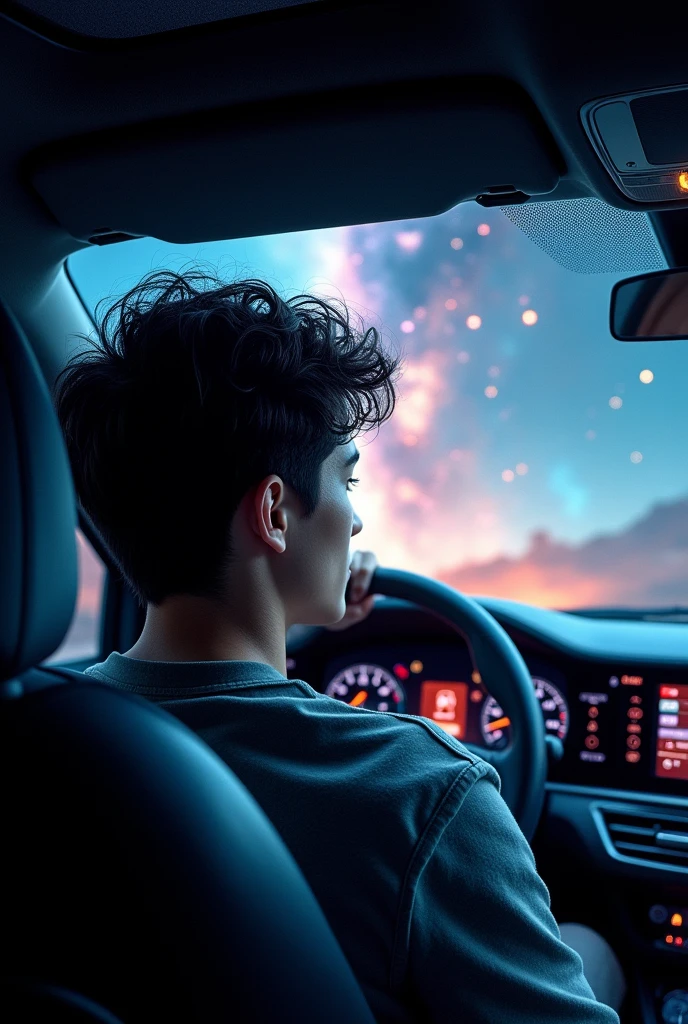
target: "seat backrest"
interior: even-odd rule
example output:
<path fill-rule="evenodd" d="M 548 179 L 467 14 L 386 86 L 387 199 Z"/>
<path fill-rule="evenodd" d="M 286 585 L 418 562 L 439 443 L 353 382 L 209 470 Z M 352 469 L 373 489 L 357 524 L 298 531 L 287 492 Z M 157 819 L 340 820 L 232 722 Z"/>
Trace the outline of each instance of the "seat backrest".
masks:
<path fill-rule="evenodd" d="M 34 668 L 58 646 L 70 620 L 76 592 L 74 499 L 66 455 L 47 389 L 27 343 L 9 313 L 0 305 L 0 763 L 2 801 L 0 953 L 3 979 L 21 979 L 35 987 L 47 986 L 81 996 L 124 1021 L 222 1021 L 372 1024 L 372 1015 L 340 949 L 298 867 L 255 801 L 220 759 L 176 719 L 147 702 L 66 670 Z"/>

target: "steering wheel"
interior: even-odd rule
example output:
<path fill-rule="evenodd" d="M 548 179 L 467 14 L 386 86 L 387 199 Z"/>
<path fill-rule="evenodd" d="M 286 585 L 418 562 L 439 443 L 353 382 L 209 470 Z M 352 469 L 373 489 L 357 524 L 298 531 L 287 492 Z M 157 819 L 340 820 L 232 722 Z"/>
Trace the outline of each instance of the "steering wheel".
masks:
<path fill-rule="evenodd" d="M 464 637 L 468 644 L 474 663 L 486 688 L 508 715 L 513 726 L 509 746 L 502 751 L 488 750 L 463 742 L 471 752 L 493 765 L 501 777 L 502 795 L 527 839 L 532 838 L 542 810 L 547 764 L 545 732 L 542 714 L 528 669 L 516 646 L 500 624 L 474 600 L 437 581 L 405 571 L 377 568 L 368 592 L 413 602 L 437 615 Z"/>

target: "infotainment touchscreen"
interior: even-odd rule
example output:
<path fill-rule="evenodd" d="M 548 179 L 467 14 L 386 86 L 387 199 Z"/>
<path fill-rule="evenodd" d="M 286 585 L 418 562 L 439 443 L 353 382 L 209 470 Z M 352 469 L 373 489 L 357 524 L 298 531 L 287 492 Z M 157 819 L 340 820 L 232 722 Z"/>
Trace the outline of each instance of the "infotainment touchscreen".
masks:
<path fill-rule="evenodd" d="M 666 685 L 659 685 L 655 771 L 657 776 L 683 780 L 688 780 L 688 685 Z"/>

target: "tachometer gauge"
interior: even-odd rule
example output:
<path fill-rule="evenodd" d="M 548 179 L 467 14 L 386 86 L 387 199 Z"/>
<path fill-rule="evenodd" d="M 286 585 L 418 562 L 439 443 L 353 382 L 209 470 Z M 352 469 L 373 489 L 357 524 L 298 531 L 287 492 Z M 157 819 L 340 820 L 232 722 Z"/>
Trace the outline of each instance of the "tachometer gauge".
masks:
<path fill-rule="evenodd" d="M 557 687 L 546 679 L 536 677 L 532 679 L 535 690 L 535 694 L 541 706 L 546 733 L 558 737 L 563 743 L 568 732 L 569 716 L 566 701 Z M 510 720 L 501 707 L 493 697 L 488 697 L 482 707 L 480 720 L 482 736 L 487 745 L 500 750 L 508 745 L 510 730 Z"/>
<path fill-rule="evenodd" d="M 400 683 L 385 669 L 378 665 L 364 664 L 356 664 L 342 670 L 327 685 L 325 693 L 352 706 L 363 707 L 370 710 L 403 712 L 405 708 L 405 693 Z"/>

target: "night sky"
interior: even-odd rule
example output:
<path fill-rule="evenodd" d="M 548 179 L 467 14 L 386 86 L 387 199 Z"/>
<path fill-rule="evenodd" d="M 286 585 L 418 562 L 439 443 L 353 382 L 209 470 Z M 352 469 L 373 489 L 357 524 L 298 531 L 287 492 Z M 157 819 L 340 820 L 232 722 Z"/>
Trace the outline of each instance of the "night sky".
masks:
<path fill-rule="evenodd" d="M 499 211 L 465 204 L 437 218 L 183 247 L 149 239 L 82 251 L 70 260 L 71 271 L 89 306 L 105 296 L 118 296 L 148 271 L 205 261 L 226 278 L 262 276 L 286 296 L 306 291 L 343 298 L 405 355 L 400 400 L 393 419 L 374 437 L 361 438 L 360 485 L 352 498 L 365 524 L 356 546 L 375 549 L 381 563 L 446 579 L 468 590 L 562 607 L 602 604 L 651 605 L 688 602 L 688 522 L 684 545 L 682 527 L 687 515 L 688 343 L 621 344 L 608 331 L 609 292 L 619 275 L 578 275 L 554 263 Z M 659 514 L 676 526 L 656 528 Z"/>

